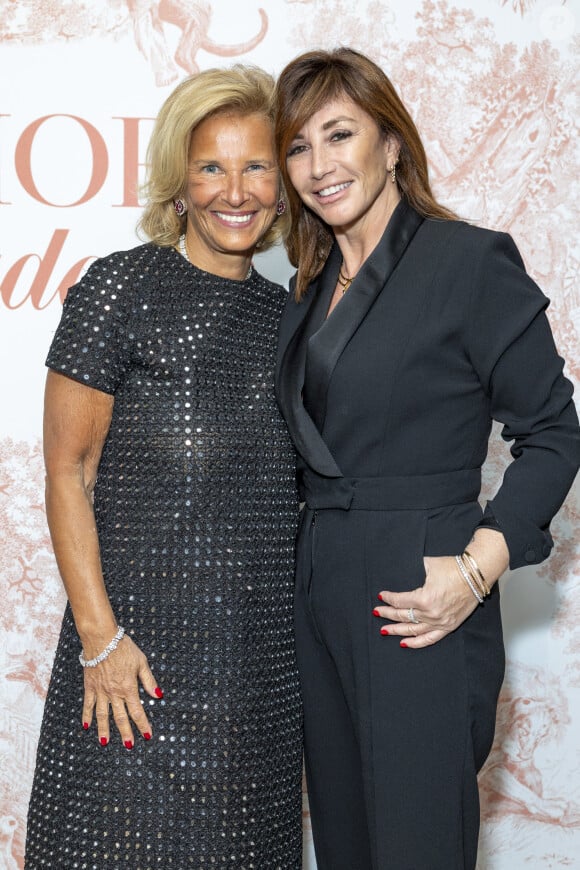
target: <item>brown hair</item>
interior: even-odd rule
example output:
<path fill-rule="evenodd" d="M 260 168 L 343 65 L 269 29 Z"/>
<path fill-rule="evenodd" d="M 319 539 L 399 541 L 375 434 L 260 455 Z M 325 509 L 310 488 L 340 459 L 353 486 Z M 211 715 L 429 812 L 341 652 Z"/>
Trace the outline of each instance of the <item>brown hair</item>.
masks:
<path fill-rule="evenodd" d="M 401 146 L 397 166 L 397 180 L 401 196 L 422 216 L 448 220 L 456 218 L 453 213 L 437 203 L 430 188 L 426 156 L 417 128 L 389 79 L 377 65 L 364 55 L 350 48 L 342 47 L 330 51 L 317 50 L 304 53 L 289 63 L 281 73 L 277 83 L 276 138 L 281 171 L 287 194 L 292 223 L 286 242 L 288 257 L 297 270 L 296 299 L 300 299 L 313 279 L 321 272 L 333 244 L 334 236 L 327 224 L 303 204 L 290 181 L 286 165 L 287 153 L 294 138 L 305 122 L 329 101 L 343 95 L 349 98 L 374 119 L 384 135 L 394 137 Z"/>
<path fill-rule="evenodd" d="M 147 154 L 148 178 L 141 191 L 148 199 L 138 226 L 143 235 L 160 246 L 174 246 L 185 229 L 187 218 L 176 214 L 173 201 L 182 195 L 186 184 L 191 136 L 194 129 L 207 118 L 220 114 L 261 115 L 274 125 L 274 80 L 268 73 L 256 67 L 237 64 L 227 69 L 209 69 L 191 76 L 180 83 L 167 98 L 157 117 Z M 266 250 L 287 234 L 289 214 L 277 218 L 259 243 L 260 250 Z M 280 193 L 284 196 L 283 186 L 280 181 Z"/>

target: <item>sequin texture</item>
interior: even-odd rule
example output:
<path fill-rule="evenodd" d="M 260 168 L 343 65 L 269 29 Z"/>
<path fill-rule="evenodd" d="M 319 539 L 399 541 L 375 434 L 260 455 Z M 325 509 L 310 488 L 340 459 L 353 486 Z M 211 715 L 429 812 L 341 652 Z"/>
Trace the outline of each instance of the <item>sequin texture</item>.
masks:
<path fill-rule="evenodd" d="M 46 364 L 83 383 L 115 395 L 112 422 L 99 467 L 94 501 L 105 579 L 116 617 L 145 653 L 165 697 L 160 701 L 142 695 L 154 733 L 147 742 L 136 733 L 134 749 L 126 751 L 112 723 L 110 745 L 100 747 L 94 723 L 89 732 L 82 729 L 82 670 L 78 663 L 79 641 L 67 607 L 45 708 L 28 821 L 26 867 L 37 868 L 212 868 L 290 870 L 301 867 L 301 717 L 292 628 L 293 559 L 296 512 L 293 453 L 272 392 L 278 318 L 284 301 L 283 290 L 254 272 L 247 281 L 230 281 L 195 269 L 173 249 L 144 245 L 98 260 L 68 295 Z"/>

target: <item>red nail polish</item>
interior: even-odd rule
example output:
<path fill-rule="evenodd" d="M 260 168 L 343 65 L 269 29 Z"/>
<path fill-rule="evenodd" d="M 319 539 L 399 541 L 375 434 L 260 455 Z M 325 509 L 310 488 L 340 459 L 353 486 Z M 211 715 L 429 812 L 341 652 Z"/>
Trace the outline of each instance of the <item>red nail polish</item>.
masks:
<path fill-rule="evenodd" d="M 382 594 L 380 593 L 378 594 L 378 598 L 381 602 L 383 601 L 382 596 Z"/>
<path fill-rule="evenodd" d="M 380 616 L 380 613 L 378 609 L 376 608 L 374 609 L 373 610 L 373 615 L 378 616 Z"/>
<path fill-rule="evenodd" d="M 149 732 L 145 732 L 144 734 L 143 732 L 143 738 L 147 741 L 151 739 L 151 735 Z"/>
<path fill-rule="evenodd" d="M 163 698 L 164 695 L 162 690 L 158 687 L 156 687 L 154 691 L 157 698 Z"/>
<path fill-rule="evenodd" d="M 83 722 L 83 728 L 84 730 L 88 730 L 89 728 L 89 723 L 87 722 Z"/>
<path fill-rule="evenodd" d="M 108 738 L 106 737 L 101 737 L 100 739 L 100 743 L 102 746 L 106 746 L 108 742 Z"/>
<path fill-rule="evenodd" d="M 382 628 L 381 626 L 380 633 L 385 636 L 389 634 L 388 630 L 384 625 Z"/>
<path fill-rule="evenodd" d="M 126 749 L 131 750 L 133 747 L 133 743 L 131 740 L 127 740 L 123 742 Z"/>
<path fill-rule="evenodd" d="M 401 643 L 400 641 L 400 647 L 403 648 L 408 648 L 408 644 L 406 642 L 402 641 Z"/>

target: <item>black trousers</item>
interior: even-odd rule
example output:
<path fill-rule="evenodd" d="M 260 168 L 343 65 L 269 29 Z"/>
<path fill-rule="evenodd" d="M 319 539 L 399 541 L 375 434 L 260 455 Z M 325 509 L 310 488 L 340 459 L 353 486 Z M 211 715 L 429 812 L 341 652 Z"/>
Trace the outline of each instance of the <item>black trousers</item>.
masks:
<path fill-rule="evenodd" d="M 504 661 L 498 591 L 460 629 L 425 650 L 400 649 L 398 638 L 380 636 L 381 620 L 371 614 L 379 591 L 413 589 L 424 580 L 425 517 L 418 513 L 304 509 L 297 543 L 296 639 L 304 705 L 305 759 L 317 870 L 474 870 L 479 828 L 479 802 L 476 776 L 492 745 L 497 697 L 503 676 Z"/>

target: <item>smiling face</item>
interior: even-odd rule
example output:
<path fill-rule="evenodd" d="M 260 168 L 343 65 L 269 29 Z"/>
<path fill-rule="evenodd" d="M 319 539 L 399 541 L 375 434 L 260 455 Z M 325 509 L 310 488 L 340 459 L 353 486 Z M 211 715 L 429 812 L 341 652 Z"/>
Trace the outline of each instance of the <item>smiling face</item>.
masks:
<path fill-rule="evenodd" d="M 394 138 L 384 136 L 375 121 L 349 97 L 341 96 L 327 103 L 300 128 L 289 147 L 286 159 L 287 172 L 293 185 L 303 202 L 338 234 L 342 232 L 351 234 L 364 233 L 371 229 L 373 236 L 383 228 L 400 198 L 397 185 L 392 183 L 389 170 L 397 160 L 399 146 Z"/>
<path fill-rule="evenodd" d="M 197 126 L 191 135 L 187 184 L 183 197 L 188 205 L 186 243 L 189 256 L 199 268 L 228 277 L 245 277 L 255 246 L 267 231 L 275 219 L 279 188 L 279 175 L 276 163 L 272 125 L 267 118 L 259 114 L 243 115 L 228 113 L 209 117 Z"/>

